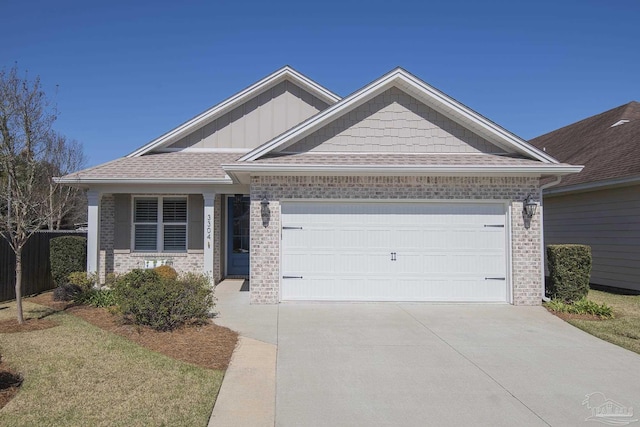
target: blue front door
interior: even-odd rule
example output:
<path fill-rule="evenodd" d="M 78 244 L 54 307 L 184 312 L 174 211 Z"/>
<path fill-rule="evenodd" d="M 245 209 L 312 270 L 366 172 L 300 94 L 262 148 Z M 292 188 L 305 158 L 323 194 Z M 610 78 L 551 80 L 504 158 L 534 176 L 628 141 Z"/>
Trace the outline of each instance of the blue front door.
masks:
<path fill-rule="evenodd" d="M 248 276 L 249 272 L 249 246 L 250 240 L 249 236 L 250 222 L 250 201 L 249 197 L 242 196 L 228 197 L 228 209 L 227 216 L 228 220 L 227 259 L 227 275 L 232 276 L 239 275 Z"/>

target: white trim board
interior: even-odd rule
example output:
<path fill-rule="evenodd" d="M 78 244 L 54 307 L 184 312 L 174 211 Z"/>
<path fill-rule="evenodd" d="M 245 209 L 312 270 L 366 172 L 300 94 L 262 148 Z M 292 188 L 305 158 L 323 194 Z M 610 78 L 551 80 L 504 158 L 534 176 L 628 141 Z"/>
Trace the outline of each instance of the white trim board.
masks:
<path fill-rule="evenodd" d="M 490 142 L 508 151 L 512 150 L 544 163 L 556 164 L 557 160 L 479 114 L 419 79 L 401 68 L 396 68 L 373 82 L 279 136 L 268 142 L 258 147 L 239 159 L 239 161 L 253 161 L 271 152 L 285 148 L 333 121 L 344 114 L 349 112 L 392 87 L 396 87 L 412 96 L 458 123 L 480 134 Z"/>

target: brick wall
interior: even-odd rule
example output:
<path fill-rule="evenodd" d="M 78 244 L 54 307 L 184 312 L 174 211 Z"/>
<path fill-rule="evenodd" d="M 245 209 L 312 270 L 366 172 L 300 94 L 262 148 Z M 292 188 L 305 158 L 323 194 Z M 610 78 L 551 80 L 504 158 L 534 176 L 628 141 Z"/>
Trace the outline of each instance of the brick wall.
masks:
<path fill-rule="evenodd" d="M 513 177 L 496 178 L 486 177 L 285 177 L 265 176 L 251 178 L 251 264 L 250 268 L 251 302 L 256 304 L 275 303 L 279 302 L 280 238 L 280 199 L 332 199 L 431 200 L 511 200 L 511 252 L 513 302 L 517 305 L 538 305 L 541 301 L 542 284 L 541 279 L 540 235 L 539 212 L 526 226 L 522 211 L 522 201 L 531 193 L 538 196 L 538 182 L 537 178 Z M 270 202 L 268 216 L 262 217 L 260 201 L 266 195 Z"/>

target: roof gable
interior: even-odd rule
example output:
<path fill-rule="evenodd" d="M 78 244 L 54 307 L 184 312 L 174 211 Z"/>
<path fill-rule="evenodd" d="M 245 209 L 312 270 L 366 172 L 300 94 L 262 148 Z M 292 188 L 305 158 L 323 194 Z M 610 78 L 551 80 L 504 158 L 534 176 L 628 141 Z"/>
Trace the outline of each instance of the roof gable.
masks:
<path fill-rule="evenodd" d="M 548 163 L 558 163 L 555 159 L 525 142 L 521 139 L 412 75 L 401 68 L 397 68 L 347 97 L 269 142 L 258 147 L 242 157 L 239 161 L 253 161 L 272 152 L 276 152 L 295 143 L 312 134 L 333 121 L 348 114 L 377 96 L 392 88 L 396 88 L 409 95 L 433 110 L 507 153 L 516 153 L 532 159 Z"/>
<path fill-rule="evenodd" d="M 288 128 L 318 111 L 338 101 L 340 97 L 288 66 L 285 66 L 254 84 L 159 137 L 131 153 L 126 157 L 135 157 L 170 147 L 180 149 L 195 145 L 201 140 L 223 128 L 231 131 L 231 127 L 227 126 L 253 108 L 263 105 L 270 99 L 278 99 L 286 103 L 285 98 L 277 96 L 274 92 L 279 93 L 285 92 L 298 97 L 302 103 L 306 103 L 312 107 L 309 111 L 298 109 L 298 114 L 303 114 L 299 121 L 291 122 L 297 118 L 289 114 L 290 123 L 283 123 L 280 127 L 284 129 Z M 263 142 L 278 134 L 277 130 L 271 129 L 272 134 L 258 143 Z M 246 148 L 255 147 L 255 143 Z M 214 127 L 209 126 L 214 122 Z M 270 126 L 274 128 L 279 126 Z"/>
<path fill-rule="evenodd" d="M 640 103 L 634 101 L 561 128 L 531 140 L 532 145 L 544 150 L 562 162 L 586 165 L 581 173 L 566 177 L 558 187 L 565 187 L 603 181 L 640 177 L 640 159 L 637 155 L 637 151 L 640 146 Z"/>
<path fill-rule="evenodd" d="M 324 152 L 418 153 L 481 153 L 506 154 L 505 150 L 492 144 L 486 140 L 396 87 L 392 87 L 351 111 L 339 117 L 311 134 L 288 146 L 284 145 L 276 150 L 281 153 Z"/>

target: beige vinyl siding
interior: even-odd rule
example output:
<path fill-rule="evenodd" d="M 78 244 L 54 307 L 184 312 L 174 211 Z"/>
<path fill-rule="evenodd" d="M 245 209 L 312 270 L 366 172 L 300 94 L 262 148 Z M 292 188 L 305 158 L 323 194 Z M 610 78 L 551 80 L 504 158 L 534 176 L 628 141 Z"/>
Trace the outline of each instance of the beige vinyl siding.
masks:
<path fill-rule="evenodd" d="M 284 152 L 383 152 L 408 153 L 504 153 L 503 149 L 498 148 L 486 140 L 412 97 L 399 89 L 393 88 L 384 92 L 332 122 L 328 125 L 288 147 L 280 149 Z"/>
<path fill-rule="evenodd" d="M 131 247 L 131 194 L 114 194 L 114 219 L 115 223 L 114 232 L 114 238 L 113 247 L 117 250 L 129 250 Z"/>
<path fill-rule="evenodd" d="M 271 139 L 328 107 L 328 104 L 296 85 L 288 81 L 283 81 L 221 117 L 205 125 L 168 147 L 169 148 L 218 148 L 251 149 Z"/>
<path fill-rule="evenodd" d="M 204 248 L 204 200 L 202 195 L 198 194 L 193 194 L 188 196 L 188 217 L 189 221 L 188 226 L 188 250 L 198 250 Z"/>
<path fill-rule="evenodd" d="M 640 290 L 640 185 L 544 198 L 544 227 L 546 244 L 578 243 L 592 246 L 593 264 L 591 282 L 600 285 Z"/>

